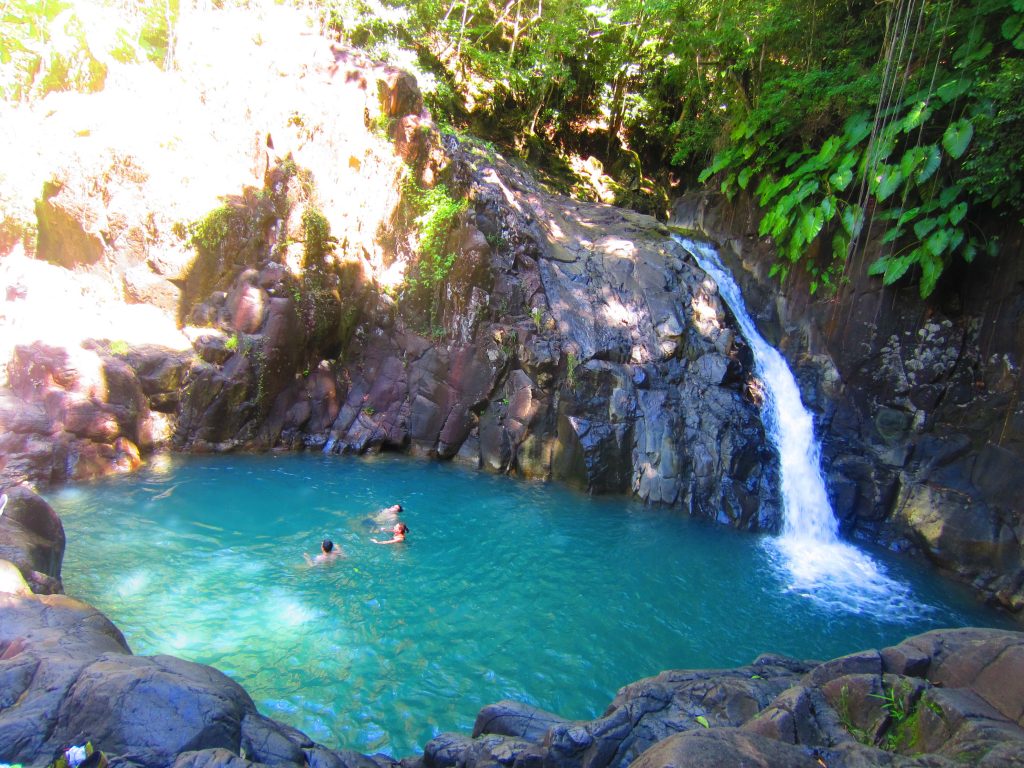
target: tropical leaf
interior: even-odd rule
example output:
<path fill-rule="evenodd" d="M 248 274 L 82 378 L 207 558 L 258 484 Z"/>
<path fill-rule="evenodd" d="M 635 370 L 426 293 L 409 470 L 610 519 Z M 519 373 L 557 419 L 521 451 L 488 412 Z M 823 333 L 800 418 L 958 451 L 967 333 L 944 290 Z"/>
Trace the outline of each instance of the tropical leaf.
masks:
<path fill-rule="evenodd" d="M 923 239 L 938 225 L 939 221 L 938 218 L 930 217 L 928 218 L 919 220 L 913 225 L 914 232 L 918 239 Z"/>
<path fill-rule="evenodd" d="M 876 260 L 868 267 L 868 276 L 881 276 L 885 274 L 889 263 L 893 257 L 887 255 Z"/>
<path fill-rule="evenodd" d="M 852 148 L 858 144 L 871 133 L 873 123 L 868 113 L 862 112 L 852 116 L 844 123 L 843 132 L 843 136 L 846 141 L 846 148 Z"/>
<path fill-rule="evenodd" d="M 942 137 L 942 146 L 952 158 L 957 159 L 963 155 L 971 141 L 974 132 L 974 128 L 971 122 L 964 117 L 948 126 Z"/>
<path fill-rule="evenodd" d="M 803 215 L 801 222 L 801 227 L 805 242 L 810 243 L 817 237 L 823 226 L 824 222 L 824 218 L 822 210 L 817 206 L 807 210 Z"/>
<path fill-rule="evenodd" d="M 883 285 L 890 285 L 900 279 L 916 261 L 917 250 L 909 254 L 891 258 L 886 266 L 883 276 Z"/>
<path fill-rule="evenodd" d="M 926 253 L 922 253 L 919 262 L 922 271 L 919 291 L 921 298 L 927 298 L 933 291 L 944 268 L 944 264 L 942 260 L 936 256 Z"/>
<path fill-rule="evenodd" d="M 931 234 L 925 242 L 925 247 L 928 252 L 935 256 L 940 256 L 947 248 L 950 242 L 952 231 L 944 228 L 937 230 Z"/>
<path fill-rule="evenodd" d="M 904 211 L 899 217 L 897 221 L 897 226 L 902 226 L 916 218 L 921 211 L 921 207 L 914 207 Z"/>
<path fill-rule="evenodd" d="M 949 208 L 962 191 L 962 186 L 958 184 L 953 184 L 943 188 L 939 195 L 939 205 L 943 208 Z"/>
<path fill-rule="evenodd" d="M 886 165 L 882 167 L 876 179 L 876 184 L 875 195 L 880 202 L 883 202 L 891 196 L 900 186 L 905 179 L 899 167 Z"/>
<path fill-rule="evenodd" d="M 830 175 L 828 181 L 831 186 L 838 191 L 844 191 L 853 179 L 853 173 L 851 169 L 846 169 L 837 171 Z"/>
<path fill-rule="evenodd" d="M 958 225 L 963 219 L 967 212 L 968 207 L 966 202 L 962 201 L 961 202 L 952 207 L 949 211 L 949 220 L 952 225 Z"/>
<path fill-rule="evenodd" d="M 1006 18 L 1001 26 L 1001 31 L 1004 38 L 1008 40 L 1013 40 L 1020 35 L 1024 26 L 1024 16 L 1018 14 L 1014 14 Z"/>
<path fill-rule="evenodd" d="M 918 127 L 931 116 L 931 111 L 928 107 L 926 101 L 917 101 L 911 108 L 907 114 L 902 120 L 901 127 L 902 132 L 907 133 Z"/>
<path fill-rule="evenodd" d="M 863 212 L 859 205 L 851 205 L 842 211 L 841 220 L 842 228 L 851 239 L 859 236 L 863 225 Z"/>
<path fill-rule="evenodd" d="M 958 78 L 960 79 L 950 80 L 940 85 L 936 92 L 939 97 L 945 102 L 948 103 L 961 96 L 969 90 L 972 84 L 971 80 L 967 78 Z"/>
<path fill-rule="evenodd" d="M 932 144 L 920 148 L 924 153 L 924 161 L 920 171 L 918 173 L 915 180 L 918 185 L 922 184 L 932 177 L 939 166 L 941 162 L 941 154 L 937 145 Z"/>
<path fill-rule="evenodd" d="M 703 715 L 698 715 L 695 719 L 698 724 L 705 728 L 711 728 L 708 719 Z"/>
<path fill-rule="evenodd" d="M 826 140 L 816 156 L 816 159 L 823 164 L 828 164 L 836 155 L 841 145 L 841 138 L 838 136 L 832 136 Z"/>
<path fill-rule="evenodd" d="M 833 257 L 837 259 L 845 259 L 848 254 L 850 239 L 845 232 L 839 231 L 833 236 L 832 245 Z"/>
<path fill-rule="evenodd" d="M 746 189 L 754 172 L 754 168 L 748 166 L 741 170 L 737 178 L 737 182 L 741 189 Z"/>
<path fill-rule="evenodd" d="M 903 235 L 903 230 L 900 226 L 889 228 L 882 237 L 881 244 L 887 244 L 893 242 Z"/>

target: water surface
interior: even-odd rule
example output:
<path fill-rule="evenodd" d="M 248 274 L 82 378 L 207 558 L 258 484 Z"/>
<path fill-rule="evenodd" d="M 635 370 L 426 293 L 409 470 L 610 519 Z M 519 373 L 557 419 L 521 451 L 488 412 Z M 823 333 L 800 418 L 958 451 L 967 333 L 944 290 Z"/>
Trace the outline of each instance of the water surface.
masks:
<path fill-rule="evenodd" d="M 510 697 L 574 718 L 594 718 L 625 683 L 672 668 L 725 667 L 748 663 L 763 651 L 817 659 L 895 643 L 908 635 L 936 627 L 970 625 L 1012 626 L 1006 619 L 978 608 L 964 590 L 912 562 L 873 552 L 879 566 L 913 593 L 914 603 L 897 599 L 875 614 L 823 603 L 793 588 L 764 538 L 692 521 L 675 511 L 646 507 L 625 498 L 591 498 L 552 484 L 527 483 L 444 464 L 391 456 L 363 459 L 316 455 L 175 457 L 131 475 L 61 490 L 52 499 L 69 536 L 63 574 L 67 593 L 95 604 L 121 628 L 135 654 L 168 653 L 215 666 L 245 686 L 263 713 L 292 724 L 327 746 L 402 756 L 418 751 L 432 736 L 445 731 L 470 731 L 479 707 Z M 372 513 L 398 500 L 406 507 L 407 544 L 375 546 Z M 348 557 L 332 565 L 308 568 L 301 554 L 314 554 L 325 536 L 340 544 Z"/>

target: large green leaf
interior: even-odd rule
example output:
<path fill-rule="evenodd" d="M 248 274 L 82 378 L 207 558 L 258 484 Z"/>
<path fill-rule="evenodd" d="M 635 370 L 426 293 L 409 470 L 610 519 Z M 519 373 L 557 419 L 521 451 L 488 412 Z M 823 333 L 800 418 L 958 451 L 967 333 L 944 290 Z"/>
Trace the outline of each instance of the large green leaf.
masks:
<path fill-rule="evenodd" d="M 902 172 L 898 167 L 885 165 L 878 172 L 876 177 L 875 194 L 879 201 L 883 202 L 891 196 L 900 186 L 904 180 Z"/>
<path fill-rule="evenodd" d="M 974 128 L 971 122 L 965 118 L 961 118 L 948 126 L 942 137 L 942 146 L 952 158 L 957 159 L 963 155 L 969 145 L 974 133 Z"/>
<path fill-rule="evenodd" d="M 823 164 L 829 163 L 836 155 L 841 145 L 841 138 L 837 136 L 832 136 L 826 140 L 815 158 Z"/>
<path fill-rule="evenodd" d="M 952 225 L 958 225 L 963 219 L 967 212 L 968 207 L 966 202 L 962 201 L 949 210 L 949 220 Z"/>
<path fill-rule="evenodd" d="M 943 101 L 948 103 L 961 96 L 969 90 L 972 84 L 971 80 L 967 78 L 958 78 L 946 82 L 939 86 L 936 92 Z"/>
<path fill-rule="evenodd" d="M 843 132 L 843 137 L 846 141 L 846 147 L 851 148 L 859 143 L 871 133 L 873 124 L 868 113 L 862 112 L 852 116 L 844 123 Z"/>
<path fill-rule="evenodd" d="M 913 207 L 902 212 L 897 221 L 897 226 L 902 226 L 911 221 L 921 212 L 921 207 Z"/>
<path fill-rule="evenodd" d="M 859 236 L 864 222 L 863 216 L 863 212 L 860 206 L 854 204 L 849 206 L 843 210 L 841 217 L 841 224 L 844 231 L 851 239 Z"/>
<path fill-rule="evenodd" d="M 917 184 L 922 184 L 932 177 L 939 167 L 941 160 L 941 154 L 937 145 L 932 144 L 920 148 L 924 153 L 924 159 L 923 164 L 915 179 Z"/>
<path fill-rule="evenodd" d="M 887 230 L 883 236 L 881 242 L 883 244 L 888 244 L 894 242 L 902 236 L 903 232 L 902 227 L 896 226 Z"/>
<path fill-rule="evenodd" d="M 914 104 L 903 119 L 901 129 L 904 133 L 908 133 L 912 130 L 917 128 L 930 117 L 931 111 L 928 107 L 926 101 L 920 101 Z"/>
<path fill-rule="evenodd" d="M 838 191 L 844 191 L 853 179 L 853 173 L 851 169 L 847 169 L 843 170 L 837 171 L 830 175 L 828 180 L 830 185 Z"/>
<path fill-rule="evenodd" d="M 738 175 L 737 182 L 741 189 L 746 189 L 753 174 L 754 170 L 752 167 L 748 166 L 742 169 Z"/>
<path fill-rule="evenodd" d="M 919 287 L 920 296 L 925 299 L 932 293 L 944 268 L 944 263 L 942 259 L 923 251 L 920 255 L 919 262 L 922 272 L 921 281 Z"/>
<path fill-rule="evenodd" d="M 892 258 L 893 257 L 887 255 L 876 260 L 868 267 L 868 276 L 880 276 L 885 274 L 888 265 Z"/>
<path fill-rule="evenodd" d="M 814 240 L 823 227 L 824 221 L 824 216 L 822 210 L 818 207 L 813 207 L 804 212 L 801 222 L 802 233 L 806 242 L 809 243 Z"/>
<path fill-rule="evenodd" d="M 1024 29 L 1024 16 L 1017 14 L 1013 14 L 1006 18 L 1001 26 L 1001 31 L 1004 38 L 1008 40 L 1012 40 L 1018 36 Z"/>
<path fill-rule="evenodd" d="M 925 238 L 939 223 L 938 219 L 930 216 L 929 218 L 918 220 L 913 227 L 915 234 L 919 240 Z"/>
<path fill-rule="evenodd" d="M 944 187 L 939 194 L 939 205 L 943 208 L 949 208 L 962 191 L 963 189 L 960 184 L 951 184 L 951 185 Z"/>
<path fill-rule="evenodd" d="M 915 257 L 911 254 L 895 257 L 891 257 L 884 271 L 883 280 L 883 285 L 890 285 L 900 279 L 915 262 Z"/>
<path fill-rule="evenodd" d="M 944 228 L 937 230 L 931 234 L 925 242 L 925 247 L 928 252 L 935 256 L 939 256 L 946 250 L 951 238 L 952 230 Z"/>

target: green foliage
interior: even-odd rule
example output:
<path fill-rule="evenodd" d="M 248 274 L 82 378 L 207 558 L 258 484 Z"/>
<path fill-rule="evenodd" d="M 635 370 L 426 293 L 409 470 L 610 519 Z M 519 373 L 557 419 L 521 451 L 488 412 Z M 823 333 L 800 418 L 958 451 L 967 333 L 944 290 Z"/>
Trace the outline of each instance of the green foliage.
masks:
<path fill-rule="evenodd" d="M 566 381 L 570 389 L 575 389 L 578 382 L 577 371 L 580 361 L 574 352 L 568 352 L 566 360 Z"/>
<path fill-rule="evenodd" d="M 324 215 L 314 207 L 308 206 L 303 213 L 302 218 L 304 249 L 303 258 L 303 270 L 323 268 L 326 257 L 333 252 L 337 240 L 330 235 L 330 224 Z"/>
<path fill-rule="evenodd" d="M 916 707 L 911 707 L 907 699 L 907 691 L 902 685 L 899 691 L 896 687 L 885 688 L 883 685 L 883 694 L 868 694 L 873 698 L 880 699 L 884 710 L 889 720 L 882 742 L 879 746 L 887 751 L 893 752 L 897 751 L 904 736 L 908 720 L 914 715 Z"/>
<path fill-rule="evenodd" d="M 706 729 L 711 728 L 708 720 L 705 715 L 700 715 L 695 718 L 697 723 Z"/>
<path fill-rule="evenodd" d="M 403 198 L 413 217 L 416 239 L 416 260 L 407 284 L 412 293 L 429 304 L 430 328 L 435 328 L 439 302 L 439 290 L 447 278 L 456 260 L 456 254 L 447 248 L 448 236 L 457 218 L 468 206 L 467 200 L 454 198 L 443 183 L 428 189 L 421 187 L 410 174 L 406 179 L 403 189 Z"/>
<path fill-rule="evenodd" d="M 1020 202 L 1022 169 L 1007 156 L 988 151 L 997 146 L 996 125 L 1019 127 L 1024 114 L 1013 89 L 1021 84 L 1021 62 L 999 61 L 983 30 L 995 28 L 1010 8 L 1010 0 L 988 0 L 984 8 L 956 12 L 924 1 L 924 9 L 931 15 L 932 59 L 907 58 L 904 65 L 918 67 L 917 74 L 896 81 L 887 74 L 831 82 L 823 71 L 773 80 L 771 92 L 731 131 L 730 144 L 701 175 L 701 181 L 719 173 L 724 194 L 753 190 L 765 211 L 759 234 L 773 238 L 780 256 L 772 271 L 784 279 L 793 265 L 801 264 L 810 275 L 810 291 L 835 290 L 868 219 L 885 224 L 881 242 L 889 248 L 867 270 L 889 286 L 909 274 L 916 274 L 921 297 L 932 294 L 944 269 L 957 256 L 967 263 L 994 244 L 979 236 L 968 215 L 974 208 Z M 863 104 L 872 86 L 880 92 L 876 112 L 853 112 L 838 126 L 809 137 L 799 115 L 835 117 Z M 1024 138 L 1008 142 L 1018 152 Z M 814 96 L 803 96 L 810 81 Z M 975 139 L 976 133 L 985 136 L 983 147 Z"/>
<path fill-rule="evenodd" d="M 535 326 L 538 333 L 542 332 L 543 320 L 543 313 L 539 307 L 534 307 L 531 311 L 531 318 Z"/>
<path fill-rule="evenodd" d="M 90 47 L 83 24 L 72 3 L 61 0 L 11 0 L 0 7 L 0 97 L 13 101 L 41 97 L 53 91 L 75 90 L 92 91 L 102 88 L 106 75 L 106 66 L 97 60 Z"/>
<path fill-rule="evenodd" d="M 0 7 L 0 97 L 12 101 L 38 99 L 53 91 L 96 91 L 103 87 L 107 73 L 107 62 L 133 63 L 146 58 L 164 67 L 170 64 L 173 51 L 174 28 L 178 20 L 179 0 L 76 0 L 9 0 Z M 115 23 L 113 38 L 108 50 L 96 50 L 90 43 L 91 39 L 109 39 L 108 27 Z"/>
<path fill-rule="evenodd" d="M 225 349 L 229 351 L 234 352 L 238 349 L 239 345 L 239 338 L 237 334 L 233 334 L 225 341 Z"/>
<path fill-rule="evenodd" d="M 229 236 L 231 223 L 235 212 L 229 205 L 223 205 L 216 208 L 199 220 L 188 225 L 186 229 L 188 236 L 188 245 L 201 251 L 213 252 L 221 248 L 223 244 Z"/>
<path fill-rule="evenodd" d="M 109 345 L 109 350 L 112 355 L 122 356 L 128 353 L 130 349 L 128 343 L 122 340 L 114 340 Z"/>

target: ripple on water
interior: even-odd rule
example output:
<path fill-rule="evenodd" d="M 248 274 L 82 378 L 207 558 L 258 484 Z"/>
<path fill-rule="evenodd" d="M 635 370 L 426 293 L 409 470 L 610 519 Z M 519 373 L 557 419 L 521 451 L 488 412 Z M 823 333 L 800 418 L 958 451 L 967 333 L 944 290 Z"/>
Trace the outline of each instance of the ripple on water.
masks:
<path fill-rule="evenodd" d="M 245 686 L 263 712 L 296 726 L 328 746 L 402 756 L 416 751 L 440 731 L 469 731 L 481 706 L 510 697 L 577 719 L 597 716 L 623 684 L 671 668 L 724 667 L 747 663 L 762 651 L 821 658 L 897 642 L 908 634 L 950 624 L 999 624 L 1001 619 L 974 606 L 962 590 L 919 570 L 915 564 L 880 556 L 888 577 L 907 586 L 890 594 L 892 608 L 880 614 L 860 611 L 853 594 L 839 591 L 828 599 L 789 580 L 775 541 L 695 523 L 670 512 L 641 506 L 620 498 L 591 498 L 556 486 L 520 482 L 446 465 L 385 456 L 365 460 L 310 456 L 178 457 L 152 471 L 63 490 L 52 498 L 69 534 L 64 573 L 67 592 L 94 603 L 119 625 L 136 654 L 170 653 L 216 666 Z M 405 546 L 376 546 L 373 511 L 401 500 L 411 532 Z M 347 558 L 329 567 L 306 568 L 301 553 L 316 551 L 325 536 L 342 546 Z"/>

